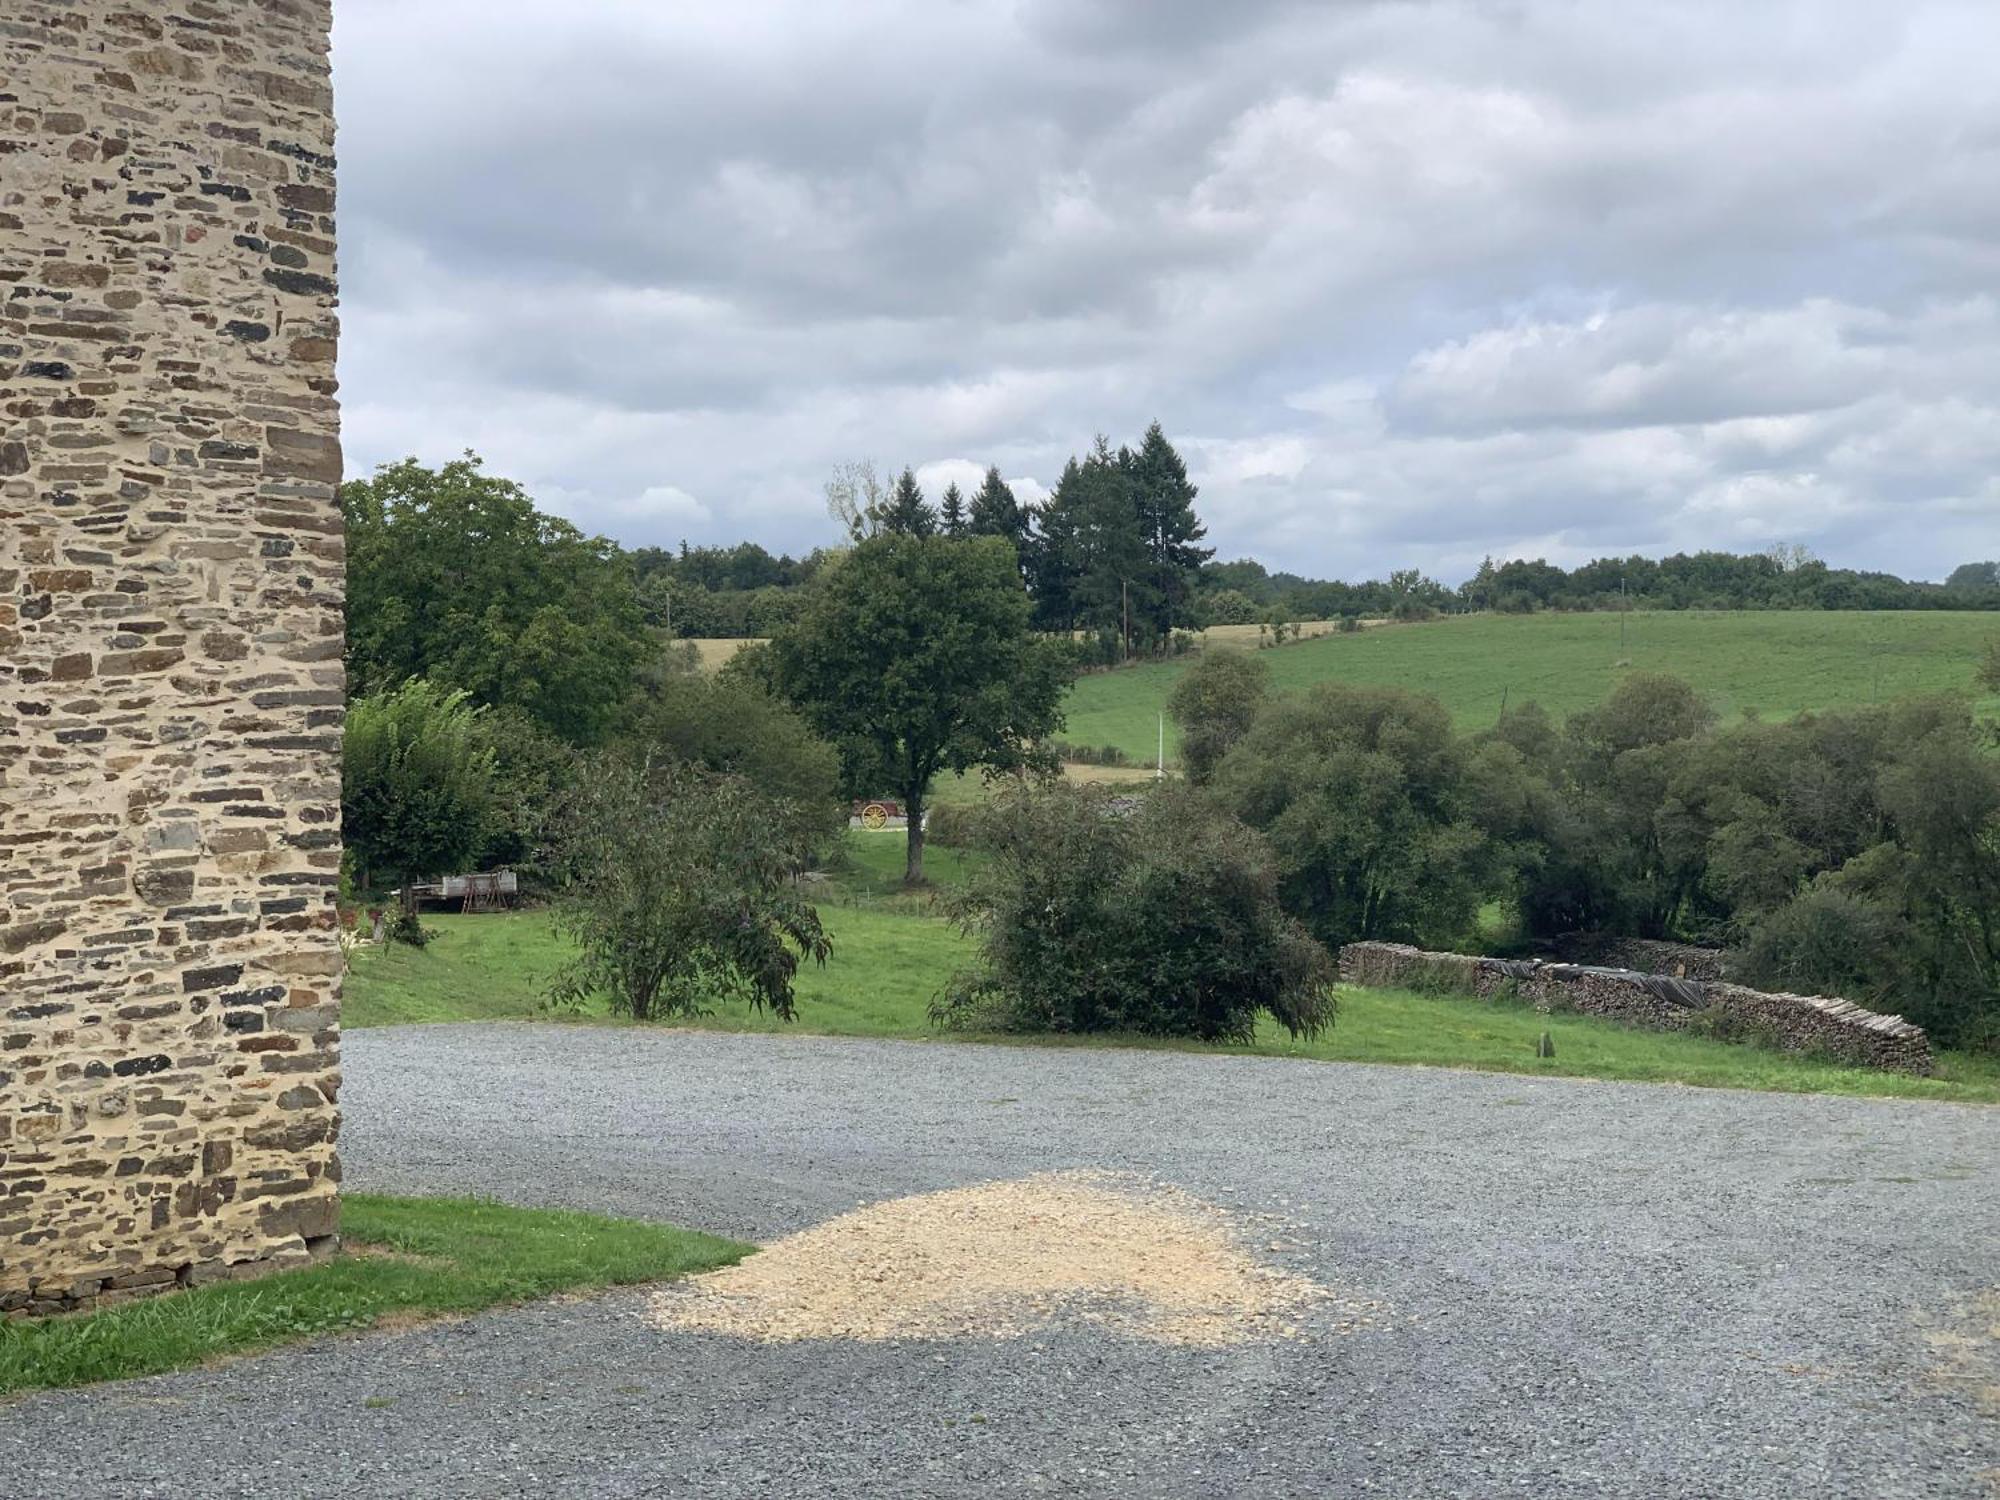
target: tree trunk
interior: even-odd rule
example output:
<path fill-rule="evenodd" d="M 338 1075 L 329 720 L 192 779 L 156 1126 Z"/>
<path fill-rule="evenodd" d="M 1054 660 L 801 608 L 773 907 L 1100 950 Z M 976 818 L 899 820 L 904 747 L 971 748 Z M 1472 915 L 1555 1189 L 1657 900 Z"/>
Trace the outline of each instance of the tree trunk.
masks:
<path fill-rule="evenodd" d="M 907 821 L 907 849 L 905 885 L 913 887 L 927 884 L 924 869 L 924 855 L 925 835 L 923 826 L 924 792 L 920 790 L 905 796 L 904 804 Z"/>

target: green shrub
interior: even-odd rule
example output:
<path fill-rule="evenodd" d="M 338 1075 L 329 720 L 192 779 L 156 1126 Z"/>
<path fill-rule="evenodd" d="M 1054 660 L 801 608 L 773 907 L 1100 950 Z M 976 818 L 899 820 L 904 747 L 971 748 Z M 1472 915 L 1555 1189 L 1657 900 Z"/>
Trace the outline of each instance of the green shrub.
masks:
<path fill-rule="evenodd" d="M 1767 1022 L 1743 1015 L 1721 1004 L 1710 1004 L 1695 1012 L 1685 1028 L 1690 1034 L 1717 1041 L 1754 1046 L 1767 1050 L 1780 1050 L 1781 1038 L 1777 1030 Z"/>
<path fill-rule="evenodd" d="M 1048 743 L 1048 750 L 1060 761 L 1077 764 L 1108 767 L 1127 767 L 1133 762 L 1120 746 L 1109 744 L 1098 746 L 1078 745 L 1056 739 Z"/>
<path fill-rule="evenodd" d="M 1226 752 L 1246 733 L 1269 692 L 1269 667 L 1262 661 L 1240 650 L 1218 649 L 1204 654 L 1180 679 L 1169 698 L 1168 712 L 1181 730 L 1181 757 L 1189 779 L 1199 784 L 1207 781 Z"/>
<path fill-rule="evenodd" d="M 932 1007 L 939 1025 L 1057 1033 L 1121 1032 L 1239 1042 L 1252 1039 L 1259 1012 L 1269 1012 L 1294 1035 L 1310 1036 L 1332 1022 L 1334 967 L 1326 952 L 1279 907 L 1273 862 L 1260 836 L 1220 814 L 1189 787 L 1168 787 L 1121 813 L 1102 789 L 1056 785 L 1012 791 L 989 812 L 993 858 L 984 873 L 953 903 L 956 916 L 982 943 L 981 962 Z"/>
<path fill-rule="evenodd" d="M 662 1016 L 704 1014 L 719 997 L 738 996 L 789 1021 L 795 1014 L 793 980 L 803 958 L 824 964 L 832 948 L 815 909 L 790 880 L 804 853 L 783 810 L 739 777 L 717 776 L 684 766 L 644 768 L 606 755 L 582 776 L 562 820 L 568 878 L 556 908 L 558 928 L 576 944 L 580 956 L 553 977 L 546 996 L 550 1007 L 575 1011 L 602 994 L 615 1012 L 643 1021 Z"/>
<path fill-rule="evenodd" d="M 984 808 L 975 804 L 943 803 L 932 808 L 927 815 L 926 832 L 927 841 L 938 846 L 963 850 L 981 847 L 985 834 Z"/>

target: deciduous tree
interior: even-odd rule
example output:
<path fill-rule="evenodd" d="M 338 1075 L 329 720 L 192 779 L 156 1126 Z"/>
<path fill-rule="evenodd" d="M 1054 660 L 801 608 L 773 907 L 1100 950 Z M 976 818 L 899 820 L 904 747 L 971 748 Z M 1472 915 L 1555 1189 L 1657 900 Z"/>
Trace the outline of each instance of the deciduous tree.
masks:
<path fill-rule="evenodd" d="M 923 882 L 923 814 L 933 779 L 943 772 L 1017 769 L 1039 759 L 1033 747 L 1061 724 L 1060 702 L 1069 677 L 1069 652 L 1062 644 L 1036 637 L 1012 549 L 996 538 L 957 539 L 885 533 L 858 544 L 850 556 L 815 583 L 798 624 L 774 638 L 769 665 L 780 689 L 841 752 L 857 790 L 866 779 L 901 799 L 909 815 L 907 881 Z"/>

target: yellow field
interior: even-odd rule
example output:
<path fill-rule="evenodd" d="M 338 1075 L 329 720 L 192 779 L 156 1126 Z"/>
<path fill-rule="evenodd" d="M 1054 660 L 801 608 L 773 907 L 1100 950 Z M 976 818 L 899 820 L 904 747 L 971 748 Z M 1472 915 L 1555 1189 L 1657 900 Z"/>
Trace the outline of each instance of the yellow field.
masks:
<path fill-rule="evenodd" d="M 767 643 L 761 638 L 711 638 L 707 639 L 696 639 L 691 642 L 697 650 L 702 672 L 716 672 L 745 647 Z"/>

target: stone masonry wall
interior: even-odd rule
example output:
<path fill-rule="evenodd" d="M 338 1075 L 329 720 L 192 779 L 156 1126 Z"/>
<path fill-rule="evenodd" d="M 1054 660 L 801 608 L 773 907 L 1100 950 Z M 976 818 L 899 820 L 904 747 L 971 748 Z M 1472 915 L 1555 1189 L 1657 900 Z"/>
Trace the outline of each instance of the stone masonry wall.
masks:
<path fill-rule="evenodd" d="M 1358 986 L 1442 990 L 1489 997 L 1510 988 L 1543 1010 L 1558 1009 L 1599 1016 L 1653 1029 L 1676 1030 L 1719 1019 L 1730 1029 L 1769 1037 L 1782 1051 L 1819 1052 L 1849 1064 L 1925 1075 L 1934 1067 L 1926 1032 L 1899 1017 L 1881 1015 L 1843 1000 L 1761 992 L 1733 984 L 1619 969 L 1430 952 L 1398 944 L 1366 942 L 1344 946 L 1339 957 L 1341 981 Z"/>
<path fill-rule="evenodd" d="M 333 916 L 338 863 L 343 551 L 334 489 L 339 481 L 329 0 L 6 0 L 0 7 L 0 1311 L 52 1312 L 294 1262 L 331 1245 L 336 1226 L 339 956 Z"/>

